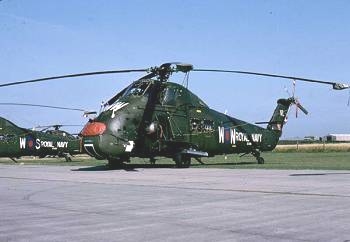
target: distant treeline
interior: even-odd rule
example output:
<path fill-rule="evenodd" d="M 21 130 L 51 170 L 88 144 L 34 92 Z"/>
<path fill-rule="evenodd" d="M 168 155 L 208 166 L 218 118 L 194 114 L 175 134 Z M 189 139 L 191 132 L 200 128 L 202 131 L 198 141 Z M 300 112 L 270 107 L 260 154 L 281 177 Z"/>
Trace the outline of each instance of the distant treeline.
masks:
<path fill-rule="evenodd" d="M 350 142 L 346 142 L 342 141 L 343 142 L 335 141 L 327 141 L 311 140 L 279 140 L 278 145 L 288 145 L 305 144 L 321 144 L 328 143 L 326 144 L 346 143 L 350 143 Z"/>
<path fill-rule="evenodd" d="M 318 142 L 302 141 L 298 141 L 292 140 L 294 141 L 288 141 L 291 143 L 285 143 L 277 145 L 277 146 L 274 151 L 277 152 L 350 152 L 350 142 L 324 142 L 316 141 Z"/>

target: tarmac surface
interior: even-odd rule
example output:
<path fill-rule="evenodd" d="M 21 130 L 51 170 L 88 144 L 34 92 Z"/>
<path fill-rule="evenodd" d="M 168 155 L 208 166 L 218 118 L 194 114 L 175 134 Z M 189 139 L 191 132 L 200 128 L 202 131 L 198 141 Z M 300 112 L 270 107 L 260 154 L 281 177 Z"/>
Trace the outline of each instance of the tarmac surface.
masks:
<path fill-rule="evenodd" d="M 0 165 L 0 241 L 344 241 L 350 241 L 350 171 L 303 171 L 204 169 L 198 168 L 182 169 L 162 168 L 150 169 L 139 168 L 131 170 L 106 170 L 100 167 L 85 168 L 61 166 Z"/>

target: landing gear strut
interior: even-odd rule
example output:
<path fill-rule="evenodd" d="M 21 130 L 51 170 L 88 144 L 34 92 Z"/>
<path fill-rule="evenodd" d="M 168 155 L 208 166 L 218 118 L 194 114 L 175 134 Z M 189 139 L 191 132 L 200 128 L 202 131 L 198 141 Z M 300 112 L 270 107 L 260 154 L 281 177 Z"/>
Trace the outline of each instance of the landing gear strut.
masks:
<path fill-rule="evenodd" d="M 191 162 L 191 157 L 187 155 L 179 153 L 178 155 L 177 153 L 173 159 L 175 162 L 176 169 L 177 168 L 188 168 L 190 166 Z"/>
<path fill-rule="evenodd" d="M 260 156 L 260 152 L 256 150 L 257 151 L 253 151 L 252 153 L 253 155 L 256 159 L 259 165 L 260 164 L 264 164 L 264 158 Z"/>
<path fill-rule="evenodd" d="M 157 160 L 153 157 L 151 157 L 150 160 L 149 160 L 151 165 L 155 165 L 156 161 Z"/>
<path fill-rule="evenodd" d="M 71 162 L 72 160 L 69 154 L 65 153 L 63 155 L 64 159 L 65 157 L 66 162 Z"/>

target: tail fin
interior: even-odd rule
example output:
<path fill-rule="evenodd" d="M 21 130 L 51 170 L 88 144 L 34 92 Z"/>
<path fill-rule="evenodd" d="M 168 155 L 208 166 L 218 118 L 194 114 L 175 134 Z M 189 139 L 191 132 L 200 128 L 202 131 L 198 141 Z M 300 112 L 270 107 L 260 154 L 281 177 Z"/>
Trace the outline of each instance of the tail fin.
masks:
<path fill-rule="evenodd" d="M 288 111 L 291 105 L 291 104 L 295 103 L 295 102 L 294 98 L 290 98 L 286 99 L 279 99 L 277 102 L 277 106 L 268 124 L 267 129 L 275 131 L 280 136 L 282 133 L 282 129 L 284 124 L 286 120 Z"/>
<path fill-rule="evenodd" d="M 19 127 L 10 121 L 2 117 L 0 117 L 0 134 L 8 134 L 19 133 L 23 133 L 23 129 Z"/>

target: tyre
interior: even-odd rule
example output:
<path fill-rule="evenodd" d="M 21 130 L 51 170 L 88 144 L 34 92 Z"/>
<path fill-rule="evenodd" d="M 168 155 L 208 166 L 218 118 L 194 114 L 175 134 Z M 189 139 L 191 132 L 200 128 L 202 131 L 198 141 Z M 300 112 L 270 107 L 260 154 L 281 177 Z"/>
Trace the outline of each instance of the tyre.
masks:
<path fill-rule="evenodd" d="M 177 154 L 174 159 L 176 167 L 177 168 L 188 168 L 190 166 L 191 162 L 191 157 L 187 155 L 181 154 Z"/>
<path fill-rule="evenodd" d="M 264 164 L 264 158 L 262 157 L 258 157 L 257 160 L 258 164 Z"/>
<path fill-rule="evenodd" d="M 108 169 L 121 169 L 123 166 L 123 162 L 119 159 L 108 159 L 108 166 L 107 164 Z"/>

